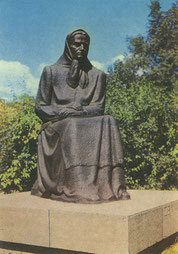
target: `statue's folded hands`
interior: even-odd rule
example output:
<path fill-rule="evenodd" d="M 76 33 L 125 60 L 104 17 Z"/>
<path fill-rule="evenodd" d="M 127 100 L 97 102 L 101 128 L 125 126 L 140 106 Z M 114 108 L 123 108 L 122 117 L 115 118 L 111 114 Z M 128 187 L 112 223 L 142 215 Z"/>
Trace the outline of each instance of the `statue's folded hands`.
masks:
<path fill-rule="evenodd" d="M 82 111 L 77 110 L 71 107 L 66 107 L 68 108 L 63 108 L 57 112 L 58 115 L 60 119 L 67 118 L 65 117 L 72 116 L 80 116 L 84 115 L 84 112 Z"/>

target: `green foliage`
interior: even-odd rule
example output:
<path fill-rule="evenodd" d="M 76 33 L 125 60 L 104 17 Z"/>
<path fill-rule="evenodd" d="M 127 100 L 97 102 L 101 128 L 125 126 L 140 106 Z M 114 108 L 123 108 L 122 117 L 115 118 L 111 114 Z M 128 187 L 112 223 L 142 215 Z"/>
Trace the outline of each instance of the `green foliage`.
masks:
<path fill-rule="evenodd" d="M 147 37 L 139 36 L 130 40 L 130 46 L 129 44 L 130 53 L 126 58 L 124 62 L 118 62 L 110 69 L 107 82 L 107 91 L 106 114 L 111 114 L 118 120 L 123 140 L 125 157 L 125 166 L 127 183 L 130 188 L 163 189 L 175 189 L 176 183 L 176 141 L 175 92 L 176 82 L 175 78 L 177 57 L 175 53 L 176 47 L 175 41 L 176 5 L 173 5 L 172 9 L 164 13 L 160 9 L 159 1 L 151 1 L 149 21 L 149 29 Z"/>
<path fill-rule="evenodd" d="M 177 7 L 177 3 L 175 3 L 171 9 L 166 12 L 162 12 L 160 6 L 159 1 L 151 1 L 149 20 L 149 28 L 147 37 L 139 36 L 130 40 L 129 48 L 132 55 L 132 60 L 136 69 L 142 68 L 145 73 L 145 77 L 150 80 L 151 80 L 154 85 L 167 87 L 168 92 L 175 88 L 175 86 L 177 71 L 176 67 L 178 63 L 178 57 L 177 50 L 178 52 L 177 43 L 177 26 L 178 22 Z"/>
<path fill-rule="evenodd" d="M 140 82 L 131 83 L 129 88 L 126 86 L 120 85 L 118 81 L 114 84 L 108 85 L 108 94 L 106 106 L 106 114 L 112 115 L 118 120 L 123 141 L 125 160 L 125 166 L 127 183 L 130 188 L 138 187 L 161 189 L 174 188 L 175 185 L 176 163 L 174 154 L 176 141 L 175 136 L 175 117 L 174 102 L 169 97 L 165 96 L 165 88 L 159 88 L 155 87 L 150 83 L 142 82 L 140 85 Z"/>
<path fill-rule="evenodd" d="M 34 99 L 26 95 L 25 95 L 15 100 L 11 103 L 7 104 L 1 102 L 0 107 L 2 115 L 2 119 L 0 123 L 0 129 L 1 127 L 0 136 L 0 177 L 1 189 L 7 192 L 14 190 L 27 190 L 31 187 L 36 170 L 37 160 L 37 133 L 40 127 L 40 122 L 38 118 L 34 112 Z"/>

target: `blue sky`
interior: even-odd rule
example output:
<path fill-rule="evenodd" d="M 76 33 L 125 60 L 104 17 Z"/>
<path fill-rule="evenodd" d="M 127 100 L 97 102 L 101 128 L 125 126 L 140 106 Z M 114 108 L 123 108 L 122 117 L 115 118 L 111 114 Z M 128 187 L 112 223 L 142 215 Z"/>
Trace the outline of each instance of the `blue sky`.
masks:
<path fill-rule="evenodd" d="M 41 71 L 44 66 L 56 62 L 63 52 L 66 35 L 75 29 L 82 28 L 88 32 L 91 38 L 91 42 L 89 54 L 89 59 L 99 68 L 105 70 L 107 66 L 117 59 L 122 59 L 124 55 L 128 53 L 127 44 L 127 37 L 133 37 L 139 34 L 145 35 L 148 28 L 149 0 L 0 0 L 0 98 L 8 98 L 20 94 L 27 91 L 31 95 L 35 95 L 38 85 Z M 175 1 L 171 0 L 160 0 L 161 8 L 165 11 L 169 9 Z"/>

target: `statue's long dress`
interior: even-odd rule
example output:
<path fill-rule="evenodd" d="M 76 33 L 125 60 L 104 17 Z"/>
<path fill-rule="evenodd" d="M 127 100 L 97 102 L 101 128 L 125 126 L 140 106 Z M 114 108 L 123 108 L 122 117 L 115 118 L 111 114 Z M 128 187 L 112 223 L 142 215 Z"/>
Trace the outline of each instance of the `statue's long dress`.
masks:
<path fill-rule="evenodd" d="M 116 121 L 112 116 L 103 116 L 105 99 L 105 74 L 90 65 L 87 71 L 89 80 L 89 84 L 85 89 L 78 86 L 74 89 L 69 86 L 66 81 L 66 76 L 69 70 L 69 66 L 64 54 L 57 63 L 51 66 L 45 67 L 41 79 L 36 101 L 36 113 L 44 122 L 41 128 L 38 141 L 38 177 L 32 189 L 32 194 L 44 197 L 61 200 L 76 202 L 101 202 L 111 200 L 118 199 L 118 191 L 120 187 L 125 188 L 124 174 L 121 168 L 123 161 L 123 155 L 120 135 Z M 57 114 L 63 107 L 68 107 L 74 103 L 82 105 L 87 116 L 77 117 L 69 117 L 59 120 Z"/>

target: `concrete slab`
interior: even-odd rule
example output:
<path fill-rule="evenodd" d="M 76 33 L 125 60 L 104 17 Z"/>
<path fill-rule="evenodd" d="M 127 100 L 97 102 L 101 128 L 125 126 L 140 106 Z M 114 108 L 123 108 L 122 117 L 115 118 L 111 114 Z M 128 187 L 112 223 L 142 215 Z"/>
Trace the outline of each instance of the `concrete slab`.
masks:
<path fill-rule="evenodd" d="M 56 248 L 60 246 L 61 248 L 71 250 L 86 252 L 101 254 L 118 253 L 118 245 L 120 253 L 127 253 L 128 245 L 128 219 L 124 216 L 120 216 L 120 217 L 96 214 L 73 214 L 71 217 L 71 214 L 61 214 L 57 211 L 51 211 L 51 235 L 50 246 Z M 70 226 L 65 227 L 69 224 Z"/>
<path fill-rule="evenodd" d="M 48 246 L 49 248 L 49 232 L 48 211 L 46 210 L 37 210 L 29 208 L 2 207 L 0 201 L 0 240 L 3 241 L 14 242 L 34 245 L 41 246 Z"/>
<path fill-rule="evenodd" d="M 128 220 L 128 224 L 129 244 L 129 253 L 137 253 L 145 249 L 149 247 L 147 246 L 151 246 L 157 242 L 161 241 L 163 238 L 162 223 L 163 219 L 162 212 L 162 208 L 157 208 L 157 209 L 146 211 L 135 215 L 129 216 Z"/>
<path fill-rule="evenodd" d="M 29 192 L 19 193 L 4 195 L 0 194 L 0 241 L 29 244 L 46 247 L 100 254 L 135 254 L 147 248 L 178 231 L 178 192 L 166 191 L 143 191 L 131 190 L 130 193 L 132 199 L 127 201 L 118 201 L 100 204 L 79 204 L 67 203 L 40 198 L 35 196 L 31 196 Z"/>

